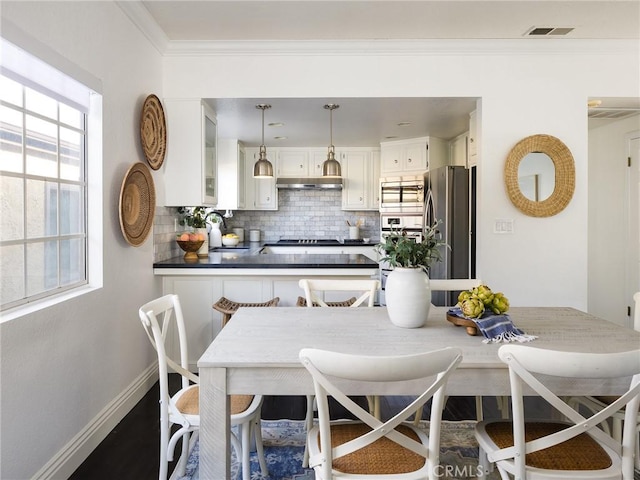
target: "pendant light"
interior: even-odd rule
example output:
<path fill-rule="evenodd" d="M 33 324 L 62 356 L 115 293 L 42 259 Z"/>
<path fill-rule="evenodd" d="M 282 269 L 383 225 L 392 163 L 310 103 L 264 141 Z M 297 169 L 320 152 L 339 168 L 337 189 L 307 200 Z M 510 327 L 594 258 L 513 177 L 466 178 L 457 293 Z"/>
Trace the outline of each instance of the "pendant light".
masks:
<path fill-rule="evenodd" d="M 332 111 L 340 107 L 336 104 L 326 104 L 324 108 L 330 110 L 330 144 L 328 148 L 328 152 L 327 159 L 323 162 L 322 169 L 322 175 L 325 177 L 341 177 L 341 167 L 339 162 L 335 158 L 335 148 L 333 144 L 332 137 Z"/>
<path fill-rule="evenodd" d="M 259 150 L 259 158 L 254 165 L 253 176 L 256 178 L 273 178 L 273 166 L 266 156 L 266 148 L 264 140 L 264 110 L 271 108 L 271 105 L 265 104 L 257 104 L 255 108 L 262 110 L 262 143 Z"/>

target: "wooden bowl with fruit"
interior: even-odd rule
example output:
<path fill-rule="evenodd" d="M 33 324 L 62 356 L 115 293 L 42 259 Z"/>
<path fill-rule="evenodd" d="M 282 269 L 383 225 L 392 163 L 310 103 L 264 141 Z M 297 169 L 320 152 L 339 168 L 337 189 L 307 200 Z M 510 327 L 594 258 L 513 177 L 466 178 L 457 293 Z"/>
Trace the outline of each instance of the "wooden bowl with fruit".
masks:
<path fill-rule="evenodd" d="M 176 240 L 181 249 L 186 252 L 184 256 L 185 261 L 197 261 L 198 257 L 197 252 L 203 244 L 205 239 L 202 234 L 194 233 L 188 233 L 186 232 L 179 235 Z"/>

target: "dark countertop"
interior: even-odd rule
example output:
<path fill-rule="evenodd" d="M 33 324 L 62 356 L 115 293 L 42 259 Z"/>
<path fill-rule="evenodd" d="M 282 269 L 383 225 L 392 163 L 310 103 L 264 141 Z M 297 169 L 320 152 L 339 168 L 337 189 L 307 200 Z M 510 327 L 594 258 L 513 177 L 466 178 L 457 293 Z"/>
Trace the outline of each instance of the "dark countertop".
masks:
<path fill-rule="evenodd" d="M 207 258 L 201 258 L 193 262 L 187 262 L 182 255 L 165 261 L 154 263 L 154 269 L 173 269 L 178 268 L 201 269 L 223 269 L 227 268 L 240 269 L 299 269 L 308 268 L 333 269 L 337 268 L 352 269 L 369 269 L 379 267 L 376 262 L 361 254 L 310 254 L 302 253 L 288 254 L 260 253 L 264 244 L 249 243 L 247 249 L 239 249 L 220 247 L 215 250 L 211 250 Z M 358 246 L 368 246 L 362 244 Z"/>

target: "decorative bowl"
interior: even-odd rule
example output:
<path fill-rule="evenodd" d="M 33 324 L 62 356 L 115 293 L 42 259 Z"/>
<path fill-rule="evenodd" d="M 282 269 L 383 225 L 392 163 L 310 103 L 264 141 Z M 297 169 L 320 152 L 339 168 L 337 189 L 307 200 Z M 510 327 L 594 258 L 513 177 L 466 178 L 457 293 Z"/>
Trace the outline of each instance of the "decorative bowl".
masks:
<path fill-rule="evenodd" d="M 198 257 L 197 253 L 196 253 L 203 244 L 205 240 L 189 241 L 176 240 L 181 249 L 186 252 L 183 258 L 187 261 L 197 261 Z"/>
<path fill-rule="evenodd" d="M 221 240 L 222 240 L 222 244 L 225 246 L 234 246 L 238 245 L 239 241 L 239 237 L 229 237 L 223 236 Z"/>

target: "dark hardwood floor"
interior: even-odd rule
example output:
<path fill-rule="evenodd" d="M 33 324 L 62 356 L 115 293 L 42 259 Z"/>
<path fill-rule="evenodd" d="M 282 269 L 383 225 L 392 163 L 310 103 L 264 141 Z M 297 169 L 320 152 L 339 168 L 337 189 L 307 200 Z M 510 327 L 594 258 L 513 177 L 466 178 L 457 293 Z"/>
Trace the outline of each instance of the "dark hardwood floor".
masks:
<path fill-rule="evenodd" d="M 83 464 L 75 471 L 70 480 L 151 480 L 158 478 L 159 448 L 159 409 L 158 405 L 159 388 L 157 383 L 91 454 Z M 277 396 L 265 398 L 261 417 L 266 420 L 285 419 L 304 419 L 306 404 L 306 397 L 292 397 Z M 449 397 L 443 417 L 444 420 L 454 420 L 475 419 L 475 399 L 471 397 Z M 384 418 L 394 414 L 406 405 L 409 397 L 381 397 L 381 410 Z M 490 418 L 499 416 L 494 398 L 484 398 L 485 417 Z M 179 382 L 179 375 L 172 375 L 171 383 L 176 386 Z M 169 465 L 169 476 L 173 470 L 175 462 Z M 424 409 L 423 418 L 428 418 L 428 409 Z M 180 442 L 176 448 L 176 456 L 180 451 Z M 339 417 L 341 412 L 335 411 L 335 416 Z"/>

